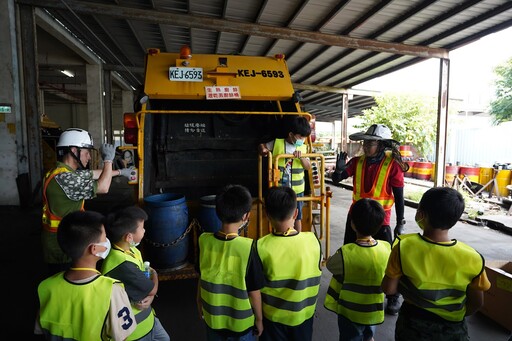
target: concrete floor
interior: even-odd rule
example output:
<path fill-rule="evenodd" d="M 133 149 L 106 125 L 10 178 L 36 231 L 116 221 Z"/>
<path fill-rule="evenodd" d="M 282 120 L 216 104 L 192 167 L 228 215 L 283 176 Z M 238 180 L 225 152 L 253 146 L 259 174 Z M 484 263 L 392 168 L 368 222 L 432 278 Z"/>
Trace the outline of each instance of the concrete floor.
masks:
<path fill-rule="evenodd" d="M 0 251 L 0 259 L 3 259 L 7 274 L 4 278 L 6 317 L 3 329 L 4 335 L 16 335 L 16 339 L 31 339 L 35 314 L 37 307 L 37 284 L 44 278 L 45 266 L 41 258 L 40 235 L 40 208 L 26 209 L 9 206 L 0 207 L 0 218 L 3 222 L 2 247 Z M 198 315 L 195 304 L 196 279 L 182 279 L 171 281 L 161 281 L 158 296 L 154 303 L 156 313 L 174 341 L 204 340 L 204 326 Z M 480 226 L 459 222 L 451 231 L 452 237 L 467 243 L 475 248 L 488 260 L 512 260 L 512 236 L 504 232 Z M 314 325 L 314 341 L 338 340 L 337 316 L 322 306 L 330 278 L 328 271 L 323 270 L 321 286 Z M 351 199 L 351 191 L 341 187 L 331 186 L 333 193 L 331 212 L 331 240 L 330 255 L 342 244 L 346 215 Z M 512 333 L 480 313 L 467 317 L 471 341 L 506 341 Z M 377 328 L 376 341 L 386 341 L 394 339 L 395 316 L 386 316 L 385 322 Z M 405 207 L 406 233 L 419 231 L 414 222 L 415 208 Z"/>

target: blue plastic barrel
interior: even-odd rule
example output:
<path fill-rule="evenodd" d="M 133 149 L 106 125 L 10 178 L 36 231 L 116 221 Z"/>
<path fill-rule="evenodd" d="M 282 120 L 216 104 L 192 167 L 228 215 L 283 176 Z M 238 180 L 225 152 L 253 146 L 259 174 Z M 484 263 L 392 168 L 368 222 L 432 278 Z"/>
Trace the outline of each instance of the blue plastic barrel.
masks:
<path fill-rule="evenodd" d="M 186 265 L 189 248 L 189 234 L 183 236 L 189 224 L 188 213 L 188 209 L 184 195 L 172 193 L 163 193 L 149 196 L 144 199 L 145 205 L 145 209 L 148 214 L 148 219 L 145 224 L 144 249 L 144 258 L 151 262 L 152 267 L 158 269 L 166 269 L 171 270 L 178 269 Z"/>
<path fill-rule="evenodd" d="M 200 207 L 198 215 L 198 220 L 201 227 L 203 231 L 210 232 L 216 232 L 220 230 L 222 225 L 221 222 L 216 213 L 216 206 L 215 201 L 216 195 L 208 195 L 200 198 Z"/>

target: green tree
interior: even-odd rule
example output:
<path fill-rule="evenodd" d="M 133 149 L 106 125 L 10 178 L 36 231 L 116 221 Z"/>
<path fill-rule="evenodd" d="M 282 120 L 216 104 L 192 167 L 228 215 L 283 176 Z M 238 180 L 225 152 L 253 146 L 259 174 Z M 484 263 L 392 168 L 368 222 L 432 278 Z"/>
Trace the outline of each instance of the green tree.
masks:
<path fill-rule="evenodd" d="M 375 98 L 377 105 L 369 109 L 363 111 L 363 115 L 361 118 L 361 124 L 355 127 L 366 129 L 372 124 L 385 124 L 391 129 L 393 138 L 402 144 L 407 144 L 414 145 L 422 157 L 432 154 L 436 139 L 437 111 L 437 104 L 434 98 L 427 98 L 413 95 L 397 94 L 385 94 Z"/>
<path fill-rule="evenodd" d="M 496 98 L 490 104 L 490 108 L 489 112 L 493 120 L 493 124 L 498 125 L 501 123 L 512 120 L 512 58 L 506 62 L 496 67 L 494 71 L 497 77 L 495 81 L 495 88 L 496 86 L 495 94 Z"/>

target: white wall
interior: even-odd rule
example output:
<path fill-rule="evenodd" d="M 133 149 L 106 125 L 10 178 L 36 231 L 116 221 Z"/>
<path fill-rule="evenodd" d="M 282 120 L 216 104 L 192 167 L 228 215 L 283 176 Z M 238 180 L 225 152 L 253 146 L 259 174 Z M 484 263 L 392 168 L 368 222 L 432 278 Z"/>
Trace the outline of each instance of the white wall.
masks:
<path fill-rule="evenodd" d="M 504 164 L 507 163 L 512 163 L 512 122 L 506 122 L 496 126 L 492 126 L 488 118 L 468 117 L 466 124 L 459 124 L 451 129 L 449 133 L 447 144 L 446 162 L 454 163 L 458 162 L 463 165 L 486 167 L 490 167 L 496 162 Z"/>

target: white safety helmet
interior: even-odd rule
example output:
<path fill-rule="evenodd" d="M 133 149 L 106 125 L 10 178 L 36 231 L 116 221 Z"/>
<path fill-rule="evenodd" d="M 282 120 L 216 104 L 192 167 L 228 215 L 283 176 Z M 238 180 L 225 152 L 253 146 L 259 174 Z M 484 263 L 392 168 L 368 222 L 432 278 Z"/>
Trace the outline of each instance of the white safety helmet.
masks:
<path fill-rule="evenodd" d="M 391 131 L 386 125 L 380 124 L 372 124 L 366 132 L 361 132 L 352 134 L 348 137 L 353 141 L 368 140 L 383 140 L 392 141 L 397 143 L 399 142 L 394 140 L 390 137 L 392 137 Z"/>
<path fill-rule="evenodd" d="M 69 128 L 64 131 L 60 136 L 59 140 L 57 144 L 57 148 L 61 148 L 76 147 L 80 148 L 93 149 L 93 141 L 91 135 L 86 131 L 82 129 L 78 128 Z"/>

